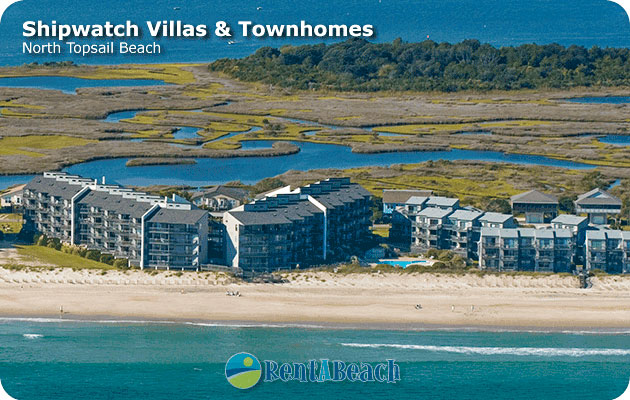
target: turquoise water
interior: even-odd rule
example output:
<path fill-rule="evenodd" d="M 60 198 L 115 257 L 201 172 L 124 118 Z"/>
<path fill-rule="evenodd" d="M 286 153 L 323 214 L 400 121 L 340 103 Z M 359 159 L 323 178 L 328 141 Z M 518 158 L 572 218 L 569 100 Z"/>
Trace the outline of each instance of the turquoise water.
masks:
<path fill-rule="evenodd" d="M 424 260 L 409 261 L 393 260 L 379 260 L 380 265 L 381 264 L 385 264 L 395 266 L 397 266 L 404 269 L 411 265 L 416 264 L 425 264 L 428 262 Z"/>
<path fill-rule="evenodd" d="M 628 333 L 608 334 L 575 334 L 519 332 L 429 331 L 399 331 L 304 328 L 293 326 L 262 327 L 111 323 L 20 321 L 0 320 L 0 380 L 9 394 L 19 400 L 40 399 L 192 399 L 256 398 L 261 399 L 296 398 L 350 399 L 407 399 L 560 400 L 611 400 L 622 393 L 630 376 L 630 337 Z M 400 365 L 402 380 L 395 384 L 367 383 L 260 383 L 252 389 L 242 392 L 230 386 L 224 376 L 225 363 L 231 355 L 243 351 L 251 353 L 261 361 L 300 362 L 321 358 L 351 362 L 377 362 L 392 358 Z"/>
<path fill-rule="evenodd" d="M 0 78 L 0 87 L 23 88 L 29 88 L 55 90 L 59 90 L 68 94 L 76 94 L 76 89 L 80 88 L 97 87 L 120 87 L 141 86 L 164 85 L 164 81 L 158 80 L 128 79 L 86 79 L 70 77 L 37 76 L 31 77 L 14 77 Z"/>

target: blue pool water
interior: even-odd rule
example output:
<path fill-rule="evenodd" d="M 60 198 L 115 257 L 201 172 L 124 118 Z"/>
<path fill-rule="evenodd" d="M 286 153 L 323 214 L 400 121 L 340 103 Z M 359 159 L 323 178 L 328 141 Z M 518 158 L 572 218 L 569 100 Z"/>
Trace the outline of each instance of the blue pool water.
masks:
<path fill-rule="evenodd" d="M 551 400 L 609 400 L 619 396 L 627 385 L 630 374 L 630 335 L 626 333 L 613 334 L 528 332 L 424 331 L 353 330 L 291 326 L 262 327 L 128 323 L 63 322 L 39 320 L 0 321 L 0 380 L 8 393 L 19 400 L 130 399 L 255 399 L 305 398 L 374 400 L 378 399 Z M 249 391 L 239 391 L 228 384 L 224 375 L 225 363 L 231 355 L 244 351 L 251 353 L 261 361 L 304 362 L 323 359 L 373 363 L 393 358 L 401 368 L 401 381 L 395 384 L 377 383 L 270 383 L 260 382 Z"/>
<path fill-rule="evenodd" d="M 426 264 L 427 262 L 428 261 L 424 260 L 406 261 L 396 260 L 379 260 L 379 264 L 385 264 L 399 267 L 404 269 L 410 266 L 410 265 L 419 264 Z"/>
<path fill-rule="evenodd" d="M 126 79 L 86 79 L 70 77 L 40 76 L 33 76 L 29 77 L 14 77 L 0 78 L 0 87 L 25 88 L 29 88 L 53 90 L 59 90 L 65 93 L 72 94 L 76 94 L 76 89 L 80 88 L 95 87 L 119 87 L 164 85 L 164 81 L 158 80 Z"/>

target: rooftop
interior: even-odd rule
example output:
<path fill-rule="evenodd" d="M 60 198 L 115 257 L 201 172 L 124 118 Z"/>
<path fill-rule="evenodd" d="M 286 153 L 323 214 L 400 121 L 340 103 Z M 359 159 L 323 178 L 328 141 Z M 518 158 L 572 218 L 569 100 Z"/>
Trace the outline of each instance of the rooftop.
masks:
<path fill-rule="evenodd" d="M 456 211 L 449 216 L 449 219 L 453 220 L 472 221 L 473 221 L 481 217 L 483 214 L 482 212 L 463 210 L 465 209 L 461 209 Z"/>
<path fill-rule="evenodd" d="M 418 215 L 430 218 L 443 218 L 451 214 L 454 211 L 451 209 L 445 209 L 434 207 L 429 207 L 421 211 Z"/>
<path fill-rule="evenodd" d="M 587 221 L 588 219 L 589 218 L 568 214 L 562 214 L 552 220 L 551 223 L 553 224 L 574 225 L 576 226 L 581 224 Z"/>
<path fill-rule="evenodd" d="M 432 190 L 391 190 L 387 189 L 383 191 L 383 203 L 394 204 L 402 204 L 406 203 L 412 197 L 428 197 L 432 195 Z"/>
<path fill-rule="evenodd" d="M 610 205 L 619 207 L 622 205 L 622 201 L 618 198 L 603 190 L 598 188 L 597 188 L 590 191 L 579 196 L 575 203 L 577 205 Z"/>
<path fill-rule="evenodd" d="M 544 204 L 558 204 L 558 199 L 554 196 L 547 194 L 541 192 L 536 190 L 531 190 L 526 192 L 512 196 L 511 199 L 512 203 Z"/>

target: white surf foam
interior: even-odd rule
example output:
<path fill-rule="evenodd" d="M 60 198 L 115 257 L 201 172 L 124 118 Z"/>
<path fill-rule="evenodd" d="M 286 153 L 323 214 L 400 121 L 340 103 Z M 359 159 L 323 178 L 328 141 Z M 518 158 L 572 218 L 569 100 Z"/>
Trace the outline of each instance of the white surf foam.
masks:
<path fill-rule="evenodd" d="M 23 334 L 22 336 L 27 339 L 36 339 L 41 338 L 44 336 L 40 334 Z"/>
<path fill-rule="evenodd" d="M 546 348 L 524 347 L 484 347 L 450 346 L 417 345 L 395 344 L 374 344 L 352 343 L 342 343 L 341 345 L 346 347 L 365 348 L 389 348 L 453 353 L 458 354 L 499 355 L 534 356 L 549 357 L 567 356 L 572 357 L 601 356 L 630 356 L 630 349 L 613 349 L 597 348 L 593 349 L 581 348 Z"/>

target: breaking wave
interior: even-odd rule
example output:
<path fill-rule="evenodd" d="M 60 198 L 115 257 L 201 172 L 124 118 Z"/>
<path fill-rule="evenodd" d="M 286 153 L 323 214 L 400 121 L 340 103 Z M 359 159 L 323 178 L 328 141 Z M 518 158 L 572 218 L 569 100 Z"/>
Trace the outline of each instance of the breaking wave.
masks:
<path fill-rule="evenodd" d="M 341 345 L 346 347 L 365 348 L 389 348 L 452 353 L 458 354 L 495 355 L 534 356 L 547 357 L 556 357 L 560 356 L 571 357 L 602 356 L 630 356 L 630 349 L 613 349 L 597 348 L 593 349 L 581 348 L 546 348 L 524 347 L 484 347 L 450 346 L 415 345 L 395 344 L 374 344 L 352 343 L 342 343 Z"/>

